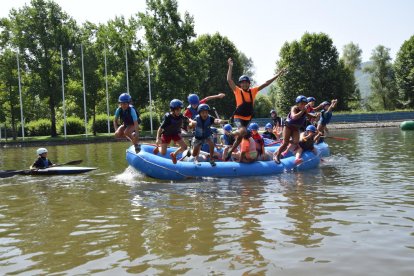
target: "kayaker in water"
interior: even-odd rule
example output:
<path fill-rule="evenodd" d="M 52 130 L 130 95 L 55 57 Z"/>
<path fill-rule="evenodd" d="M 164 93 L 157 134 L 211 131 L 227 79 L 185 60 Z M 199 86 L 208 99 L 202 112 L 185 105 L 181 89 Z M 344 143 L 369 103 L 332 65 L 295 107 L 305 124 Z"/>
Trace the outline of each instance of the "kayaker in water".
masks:
<path fill-rule="evenodd" d="M 306 119 L 306 117 L 314 117 L 317 115 L 307 113 L 307 99 L 304 95 L 300 95 L 295 99 L 296 105 L 292 106 L 290 112 L 287 117 L 283 130 L 283 143 L 275 153 L 274 158 L 275 162 L 279 164 L 281 156 L 286 153 L 285 150 L 289 150 L 288 147 L 293 147 L 293 151 L 298 146 L 299 140 L 299 132 L 301 127 L 303 127 Z M 290 138 L 292 137 L 291 146 L 289 146 Z"/>
<path fill-rule="evenodd" d="M 140 145 L 138 144 L 139 138 L 139 124 L 140 120 L 136 111 L 134 107 L 130 104 L 131 100 L 131 96 L 126 93 L 122 93 L 119 97 L 118 101 L 119 105 L 115 112 L 115 116 L 113 121 L 115 132 L 115 137 L 120 138 L 124 137 L 131 141 L 135 148 L 135 152 L 138 153 L 140 150 Z M 119 120 L 121 120 L 121 124 L 119 127 Z"/>
<path fill-rule="evenodd" d="M 248 131 L 246 129 L 250 122 L 253 114 L 254 101 L 259 91 L 271 84 L 275 80 L 287 71 L 284 69 L 280 70 L 275 76 L 267 81 L 262 85 L 250 88 L 251 81 L 249 77 L 245 75 L 243 75 L 240 77 L 238 82 L 239 86 L 236 85 L 232 79 L 232 74 L 233 62 L 232 58 L 228 58 L 228 64 L 227 81 L 234 94 L 236 101 L 236 109 L 234 112 L 234 122 L 238 130 L 231 134 L 237 137 L 235 142 L 230 148 L 227 154 L 224 158 L 227 162 L 230 159 L 232 151 L 241 143 L 243 137 L 242 137 L 241 133 L 245 133 L 245 135 L 248 135 Z"/>
<path fill-rule="evenodd" d="M 177 154 L 186 150 L 187 146 L 181 136 L 181 130 L 184 126 L 188 124 L 189 119 L 182 114 L 181 111 L 183 107 L 183 102 L 177 99 L 173 99 L 170 103 L 170 111 L 164 115 L 163 120 L 157 132 L 156 146 L 153 151 L 154 154 L 158 154 L 160 151 L 162 155 L 166 155 L 168 145 L 172 140 L 180 146 L 175 152 L 170 153 L 171 160 L 175 165 L 177 162 Z"/>
<path fill-rule="evenodd" d="M 45 148 L 38 148 L 36 152 L 38 156 L 38 157 L 35 161 L 30 167 L 30 169 L 42 169 L 54 166 L 55 164 L 52 162 L 47 158 L 48 150 Z"/>
<path fill-rule="evenodd" d="M 201 100 L 199 100 L 199 98 L 197 94 L 191 94 L 188 96 L 188 100 L 189 104 L 186 109 L 184 113 L 184 116 L 189 117 L 187 118 L 195 120 L 194 119 L 198 114 L 198 109 L 199 105 L 204 104 L 206 104 L 208 100 L 209 101 L 215 99 L 220 99 L 226 96 L 225 95 L 224 93 L 218 93 L 220 94 L 205 97 Z"/>
<path fill-rule="evenodd" d="M 212 166 L 216 166 L 214 159 L 214 152 L 215 144 L 212 135 L 213 133 L 211 125 L 215 124 L 220 124 L 228 121 L 215 118 L 209 114 L 210 107 L 206 104 L 200 104 L 197 110 L 199 114 L 192 120 L 190 122 L 190 127 L 194 127 L 195 129 L 194 137 L 192 141 L 193 147 L 192 155 L 195 159 L 196 162 L 201 148 L 203 144 L 208 144 L 209 150 L 209 161 Z"/>

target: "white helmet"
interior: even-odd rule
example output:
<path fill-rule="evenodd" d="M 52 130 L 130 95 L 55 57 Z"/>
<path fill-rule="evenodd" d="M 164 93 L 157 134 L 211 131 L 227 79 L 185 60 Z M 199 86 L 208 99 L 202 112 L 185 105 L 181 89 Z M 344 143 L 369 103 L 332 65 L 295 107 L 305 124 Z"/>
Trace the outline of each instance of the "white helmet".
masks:
<path fill-rule="evenodd" d="M 49 151 L 45 148 L 38 148 L 40 149 L 36 149 L 38 150 L 36 151 L 38 155 L 40 155 L 44 153 L 47 153 Z"/>

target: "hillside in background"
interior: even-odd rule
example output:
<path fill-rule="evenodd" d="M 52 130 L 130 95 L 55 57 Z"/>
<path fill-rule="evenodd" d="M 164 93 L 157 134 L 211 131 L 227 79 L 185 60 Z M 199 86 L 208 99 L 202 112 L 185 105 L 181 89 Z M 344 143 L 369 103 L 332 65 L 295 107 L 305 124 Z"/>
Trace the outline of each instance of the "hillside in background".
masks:
<path fill-rule="evenodd" d="M 356 70 L 354 75 L 361 94 L 361 98 L 365 101 L 369 96 L 371 94 L 370 79 L 370 74 L 366 72 L 362 72 L 364 71 L 362 70 L 368 66 L 372 65 L 372 61 L 367 61 L 369 62 L 364 62 L 361 64 L 361 68 Z"/>
<path fill-rule="evenodd" d="M 367 61 L 369 62 L 364 62 L 361 64 L 361 68 L 356 70 L 354 75 L 356 80 L 356 82 L 359 88 L 361 93 L 361 97 L 365 102 L 371 93 L 370 81 L 370 74 L 366 72 L 362 72 L 364 71 L 362 70 L 368 66 L 372 65 L 372 61 Z M 269 85 L 268 87 L 267 87 L 260 91 L 261 94 L 266 95 L 268 94 L 270 87 Z"/>

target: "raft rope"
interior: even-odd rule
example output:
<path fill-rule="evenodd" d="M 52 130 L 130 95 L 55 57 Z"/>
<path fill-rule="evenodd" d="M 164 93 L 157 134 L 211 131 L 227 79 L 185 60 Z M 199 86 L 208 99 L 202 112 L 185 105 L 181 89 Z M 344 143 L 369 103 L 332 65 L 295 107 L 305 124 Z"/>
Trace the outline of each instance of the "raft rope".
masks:
<path fill-rule="evenodd" d="M 141 158 L 143 160 L 148 163 L 158 167 L 166 170 L 169 171 L 176 173 L 186 178 L 195 178 L 181 173 L 177 170 L 173 170 L 158 164 L 153 162 L 148 161 L 150 160 L 145 159 L 141 156 L 137 154 L 137 157 Z"/>

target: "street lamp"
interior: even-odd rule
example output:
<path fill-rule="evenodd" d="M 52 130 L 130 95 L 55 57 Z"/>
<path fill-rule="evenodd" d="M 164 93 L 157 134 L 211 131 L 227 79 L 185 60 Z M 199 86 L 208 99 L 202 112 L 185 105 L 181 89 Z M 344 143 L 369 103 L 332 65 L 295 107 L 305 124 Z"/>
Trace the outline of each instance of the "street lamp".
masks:
<path fill-rule="evenodd" d="M 146 66 L 148 71 L 148 82 L 149 96 L 150 114 L 150 121 L 151 135 L 153 135 L 153 128 L 152 111 L 152 102 L 151 89 L 151 85 L 150 68 L 150 62 L 149 57 L 150 59 L 149 52 L 148 54 L 147 61 L 145 63 Z"/>

